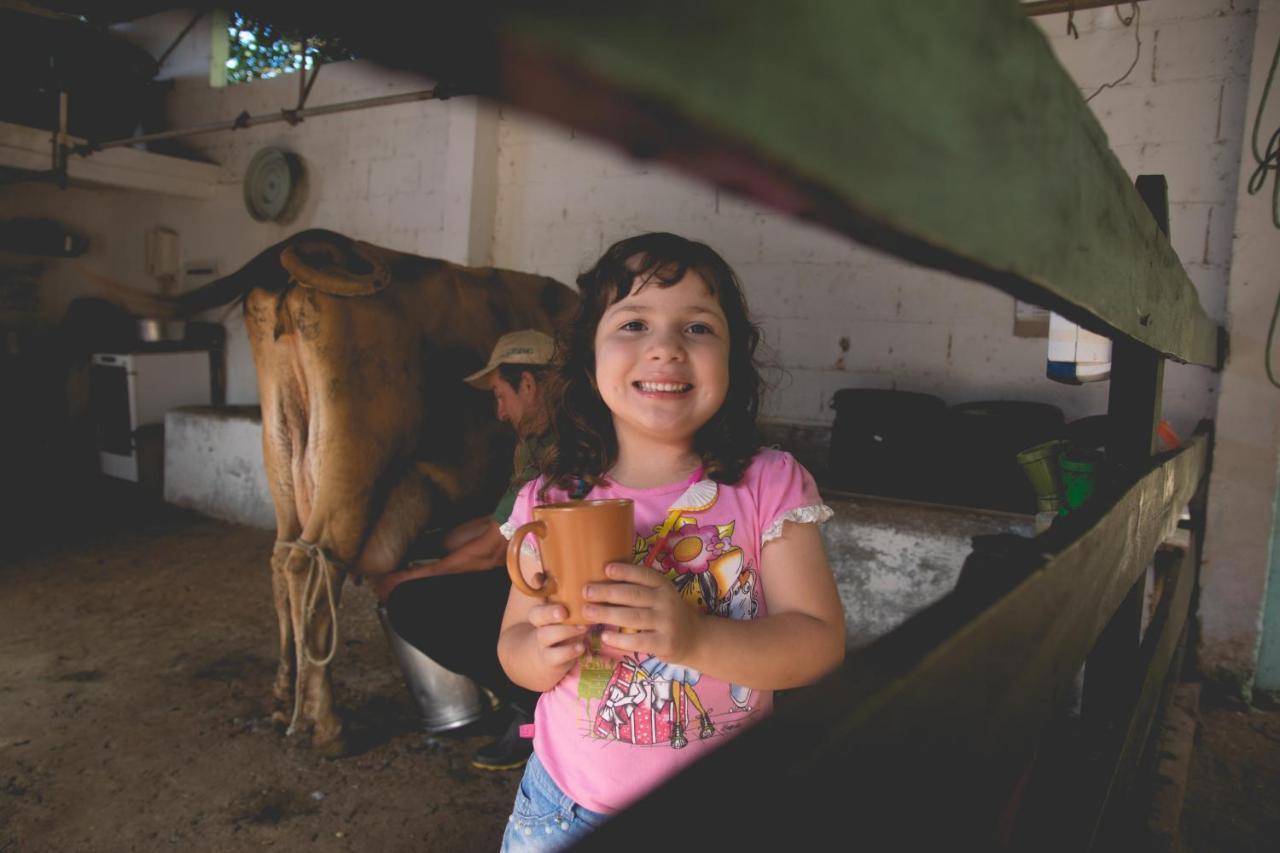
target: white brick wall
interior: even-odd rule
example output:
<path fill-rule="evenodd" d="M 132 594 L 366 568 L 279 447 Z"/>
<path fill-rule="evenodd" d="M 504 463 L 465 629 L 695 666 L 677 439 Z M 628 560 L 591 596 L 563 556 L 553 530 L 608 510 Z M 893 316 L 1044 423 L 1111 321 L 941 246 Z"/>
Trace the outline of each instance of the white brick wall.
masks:
<path fill-rule="evenodd" d="M 264 248 L 305 227 L 323 227 L 408 252 L 465 260 L 469 228 L 446 231 L 446 223 L 468 215 L 470 204 L 461 205 L 444 191 L 453 163 L 466 153 L 453 171 L 474 169 L 473 151 L 451 150 L 451 145 L 465 148 L 469 138 L 450 135 L 450 125 L 471 118 L 477 107 L 472 97 L 426 101 L 309 119 L 294 129 L 282 123 L 188 137 L 181 144 L 222 166 L 218 190 L 212 201 L 193 201 L 133 192 L 75 188 L 62 192 L 50 186 L 16 185 L 0 187 L 0 205 L 26 216 L 47 216 L 86 231 L 92 250 L 80 259 L 47 261 L 41 284 L 41 312 L 45 322 L 57 322 L 73 297 L 103 294 L 79 272 L 83 267 L 148 290 L 157 287 L 144 273 L 143 236 L 159 224 L 179 232 L 184 260 L 214 260 L 221 274 L 232 272 Z M 232 119 L 244 110 L 256 116 L 296 105 L 299 84 L 295 75 L 213 90 L 208 86 L 206 70 L 176 79 L 170 106 L 172 126 L 185 127 Z M 304 205 L 294 221 L 284 225 L 254 222 L 242 201 L 242 178 L 251 157 L 265 146 L 279 146 L 300 155 L 306 170 L 307 193 Z M 317 79 L 307 103 L 321 105 L 430 88 L 431 81 L 411 74 L 396 74 L 360 61 L 325 66 Z M 228 318 L 228 402 L 257 402 L 256 377 L 238 311 Z"/>
<path fill-rule="evenodd" d="M 1270 187 L 1255 197 L 1247 194 L 1248 172 L 1252 170 L 1252 158 L 1247 155 L 1249 166 L 1239 177 L 1238 198 L 1230 230 L 1234 232 L 1230 285 L 1225 314 L 1231 334 L 1231 351 L 1225 370 L 1220 374 L 1213 468 L 1208 488 L 1210 498 L 1202 564 L 1197 663 L 1203 673 L 1230 686 L 1246 700 L 1256 671 L 1258 686 L 1271 691 L 1280 690 L 1280 600 L 1267 586 L 1276 582 L 1280 549 L 1276 548 L 1277 457 L 1280 452 L 1280 409 L 1276 405 L 1276 392 L 1265 378 L 1264 361 L 1275 357 L 1267 351 L 1267 328 L 1277 296 L 1276 270 L 1280 268 L 1280 242 L 1271 220 Z M 1259 105 L 1275 46 L 1280 38 L 1280 0 L 1261 0 L 1258 9 L 1248 97 L 1250 122 Z M 1276 126 L 1275 93 L 1272 89 L 1260 136 L 1265 140 Z"/>

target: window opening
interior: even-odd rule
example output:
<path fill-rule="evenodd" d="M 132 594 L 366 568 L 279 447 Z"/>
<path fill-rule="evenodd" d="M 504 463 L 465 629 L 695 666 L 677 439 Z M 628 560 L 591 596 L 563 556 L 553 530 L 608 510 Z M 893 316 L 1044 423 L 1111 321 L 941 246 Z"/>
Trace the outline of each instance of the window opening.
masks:
<path fill-rule="evenodd" d="M 258 79 L 268 79 L 302 70 L 311 71 L 317 64 L 353 59 L 355 55 L 337 39 L 304 34 L 287 30 L 234 10 L 227 17 L 228 54 L 225 63 L 225 75 L 227 84 L 243 83 Z"/>

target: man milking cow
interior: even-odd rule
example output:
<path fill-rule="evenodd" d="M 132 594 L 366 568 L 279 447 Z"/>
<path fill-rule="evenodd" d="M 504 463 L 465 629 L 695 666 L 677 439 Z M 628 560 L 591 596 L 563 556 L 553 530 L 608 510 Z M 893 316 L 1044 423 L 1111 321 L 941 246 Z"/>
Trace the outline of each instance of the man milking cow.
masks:
<path fill-rule="evenodd" d="M 510 513 L 520 486 L 537 476 L 537 460 L 551 439 L 541 399 L 553 351 L 553 339 L 534 329 L 505 334 L 497 342 L 486 366 L 464 380 L 474 387 L 493 390 L 498 418 L 512 426 L 518 437 L 511 484 L 491 515 L 473 519 L 450 530 L 442 540 L 446 554 L 438 560 L 413 564 L 401 570 L 370 577 L 370 583 L 397 633 L 446 669 L 468 676 L 495 694 L 506 706 L 510 720 L 504 734 L 477 751 L 471 763 L 477 768 L 495 770 L 521 768 L 531 752 L 531 741 L 520 737 L 519 726 L 530 723 L 537 695 L 512 683 L 501 669 L 496 654 L 496 640 L 511 584 L 505 566 L 507 541 L 499 529 Z"/>

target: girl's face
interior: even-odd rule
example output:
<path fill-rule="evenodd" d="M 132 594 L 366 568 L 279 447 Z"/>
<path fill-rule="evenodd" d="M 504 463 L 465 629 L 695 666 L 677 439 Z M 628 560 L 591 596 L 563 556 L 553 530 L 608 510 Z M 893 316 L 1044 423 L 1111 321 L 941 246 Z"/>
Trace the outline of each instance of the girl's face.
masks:
<path fill-rule="evenodd" d="M 620 450 L 630 439 L 692 446 L 695 433 L 714 416 L 726 398 L 729 382 L 729 329 L 724 312 L 700 276 L 690 269 L 678 283 L 665 287 L 637 279 L 629 295 L 607 307 L 597 327 L 594 344 L 597 388 L 612 415 Z"/>

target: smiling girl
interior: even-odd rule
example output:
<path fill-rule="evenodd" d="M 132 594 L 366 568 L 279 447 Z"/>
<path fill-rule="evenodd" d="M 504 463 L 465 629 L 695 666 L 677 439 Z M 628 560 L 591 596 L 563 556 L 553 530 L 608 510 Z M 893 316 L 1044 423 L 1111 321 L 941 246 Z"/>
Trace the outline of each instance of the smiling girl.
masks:
<path fill-rule="evenodd" d="M 809 684 L 841 663 L 845 641 L 843 612 L 816 524 L 830 517 L 810 474 L 787 453 L 760 448 L 755 428 L 761 382 L 753 357 L 760 335 L 749 319 L 736 275 L 708 246 L 669 234 L 646 234 L 616 243 L 579 281 L 580 309 L 561 345 L 561 373 L 549 399 L 559 439 L 542 477 L 522 489 L 504 534 L 531 519 L 534 506 L 575 497 L 633 499 L 637 534 L 634 562 L 608 565 L 609 581 L 584 588 L 594 628 L 564 624 L 565 609 L 511 590 L 497 652 L 510 679 L 541 694 L 535 715 L 534 756 L 527 765 L 504 838 L 503 850 L 561 850 L 694 760 L 770 712 L 774 690 Z"/>

